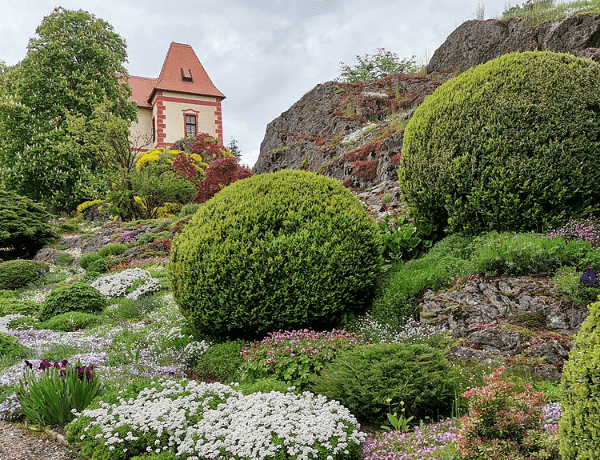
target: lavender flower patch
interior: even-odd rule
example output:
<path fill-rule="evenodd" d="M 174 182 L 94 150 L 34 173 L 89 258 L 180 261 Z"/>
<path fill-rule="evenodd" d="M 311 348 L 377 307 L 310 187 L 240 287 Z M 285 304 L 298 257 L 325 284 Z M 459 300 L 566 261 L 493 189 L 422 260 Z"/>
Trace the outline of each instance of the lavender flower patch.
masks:
<path fill-rule="evenodd" d="M 0 402 L 0 420 L 15 421 L 19 419 L 22 415 L 20 411 L 21 407 L 18 401 L 16 392 L 11 394 L 4 401 Z"/>
<path fill-rule="evenodd" d="M 255 393 L 246 396 L 228 386 L 217 383 L 207 384 L 194 381 L 178 381 L 163 379 L 140 392 L 136 399 L 120 400 L 118 404 L 100 403 L 100 408 L 84 410 L 77 421 L 69 429 L 68 438 L 78 437 L 88 449 L 108 455 L 110 451 L 117 450 L 131 456 L 140 454 L 136 441 L 143 436 L 147 452 L 171 451 L 183 459 L 217 458 L 228 459 L 250 458 L 261 460 L 274 457 L 301 460 L 339 456 L 356 456 L 366 435 L 358 430 L 358 423 L 348 410 L 337 402 L 308 392 L 298 395 L 291 393 Z"/>
<path fill-rule="evenodd" d="M 90 285 L 99 290 L 105 297 L 110 298 L 119 297 L 123 296 L 129 299 L 136 300 L 143 295 L 147 293 L 159 291 L 161 287 L 159 280 L 152 277 L 149 271 L 139 268 L 125 269 L 121 272 L 108 275 L 98 278 Z M 147 280 L 133 290 L 134 283 L 139 280 Z"/>
<path fill-rule="evenodd" d="M 550 403 L 544 406 L 542 416 L 542 422 L 544 429 L 549 430 L 547 431 L 557 432 L 558 428 L 558 422 L 562 414 L 561 405 L 558 401 L 553 403 Z"/>
<path fill-rule="evenodd" d="M 88 352 L 101 351 L 112 344 L 112 339 L 109 337 L 104 337 L 93 335 L 85 335 L 82 331 L 64 333 L 51 331 L 51 330 L 42 329 L 40 330 L 19 330 L 21 331 L 10 330 L 5 333 L 8 336 L 16 337 L 21 344 L 36 351 L 36 355 L 41 355 L 50 348 L 57 345 L 69 345 L 79 349 L 83 352 Z"/>
<path fill-rule="evenodd" d="M 458 421 L 453 419 L 448 419 L 438 423 L 415 428 L 412 432 L 402 433 L 398 431 L 393 431 L 372 435 L 364 442 L 362 450 L 364 460 L 431 460 L 442 459 L 447 460 L 458 459 L 458 455 L 454 456 L 455 450 L 453 443 L 458 433 Z"/>

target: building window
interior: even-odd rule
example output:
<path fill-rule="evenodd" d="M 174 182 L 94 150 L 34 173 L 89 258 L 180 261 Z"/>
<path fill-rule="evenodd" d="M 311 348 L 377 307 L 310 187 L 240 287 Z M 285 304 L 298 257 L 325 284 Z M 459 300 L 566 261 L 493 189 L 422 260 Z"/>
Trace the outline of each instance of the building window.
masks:
<path fill-rule="evenodd" d="M 195 115 L 185 115 L 185 135 L 186 137 L 191 136 L 195 136 L 197 132 L 196 117 Z"/>
<path fill-rule="evenodd" d="M 182 81 L 189 82 L 193 82 L 193 78 L 192 76 L 191 69 L 188 69 L 189 76 L 186 75 L 183 68 L 181 68 L 181 71 Z"/>
<path fill-rule="evenodd" d="M 156 120 L 154 116 L 152 119 L 152 142 L 154 143 L 156 140 Z"/>

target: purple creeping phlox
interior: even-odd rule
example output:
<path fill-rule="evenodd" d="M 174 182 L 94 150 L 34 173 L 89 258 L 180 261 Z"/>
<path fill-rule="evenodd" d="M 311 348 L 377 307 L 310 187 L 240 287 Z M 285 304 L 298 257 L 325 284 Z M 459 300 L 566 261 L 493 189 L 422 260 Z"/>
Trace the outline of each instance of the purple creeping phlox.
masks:
<path fill-rule="evenodd" d="M 355 334 L 340 330 L 335 330 L 324 332 L 316 332 L 306 329 L 300 330 L 271 333 L 260 342 L 251 344 L 242 349 L 243 362 L 242 369 L 250 378 L 266 378 L 274 376 L 293 385 L 300 386 L 307 384 L 311 375 L 319 371 L 324 365 L 338 355 L 341 350 L 350 348 L 357 344 L 370 342 L 361 334 Z"/>
<path fill-rule="evenodd" d="M 435 460 L 439 459 L 450 460 L 458 459 L 458 456 L 453 455 L 456 451 L 453 444 L 458 432 L 458 421 L 454 419 L 446 419 L 438 423 L 414 428 L 411 432 L 402 433 L 398 431 L 393 431 L 371 435 L 364 443 L 362 448 L 364 460 Z"/>
<path fill-rule="evenodd" d="M 133 232 L 131 231 L 125 231 L 121 233 L 121 237 L 122 237 L 124 243 L 131 243 L 136 242 L 136 238 L 133 236 Z"/>

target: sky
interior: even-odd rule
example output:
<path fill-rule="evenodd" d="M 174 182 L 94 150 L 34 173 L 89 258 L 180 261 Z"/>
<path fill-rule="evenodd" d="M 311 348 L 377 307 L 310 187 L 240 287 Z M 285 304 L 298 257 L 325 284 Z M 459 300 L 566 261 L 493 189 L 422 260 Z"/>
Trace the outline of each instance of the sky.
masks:
<path fill-rule="evenodd" d="M 477 12 L 483 9 L 485 18 L 499 18 L 507 8 L 516 4 L 501 0 L 199 0 L 173 1 L 152 0 L 0 0 L 0 60 L 11 66 L 25 58 L 28 40 L 34 37 L 37 26 L 58 6 L 71 10 L 84 10 L 109 23 L 127 43 L 128 62 L 125 66 L 131 75 L 157 78 L 170 44 L 176 42 L 191 45 L 214 84 L 226 97 L 222 104 L 225 145 L 234 137 L 242 153 L 241 163 L 251 167 L 256 162 L 268 123 L 287 110 L 306 93 L 320 83 L 336 79 L 340 74 L 340 62 L 353 66 L 356 55 L 376 54 L 379 47 L 394 52 L 401 58 L 415 57 L 419 63 L 426 63 L 451 32 L 465 21 L 475 19 Z"/>

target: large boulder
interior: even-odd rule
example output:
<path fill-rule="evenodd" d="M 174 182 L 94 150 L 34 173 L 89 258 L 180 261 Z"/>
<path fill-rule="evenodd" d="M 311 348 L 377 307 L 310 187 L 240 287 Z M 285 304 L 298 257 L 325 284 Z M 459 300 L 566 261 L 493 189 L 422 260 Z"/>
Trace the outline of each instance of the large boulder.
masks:
<path fill-rule="evenodd" d="M 434 53 L 427 67 L 427 73 L 447 71 L 466 70 L 508 53 L 539 50 L 545 50 L 568 53 L 600 61 L 600 16 L 579 15 L 558 21 L 544 23 L 531 28 L 525 19 L 515 17 L 505 21 L 493 20 L 482 21 L 476 20 L 467 21 L 454 30 Z"/>

